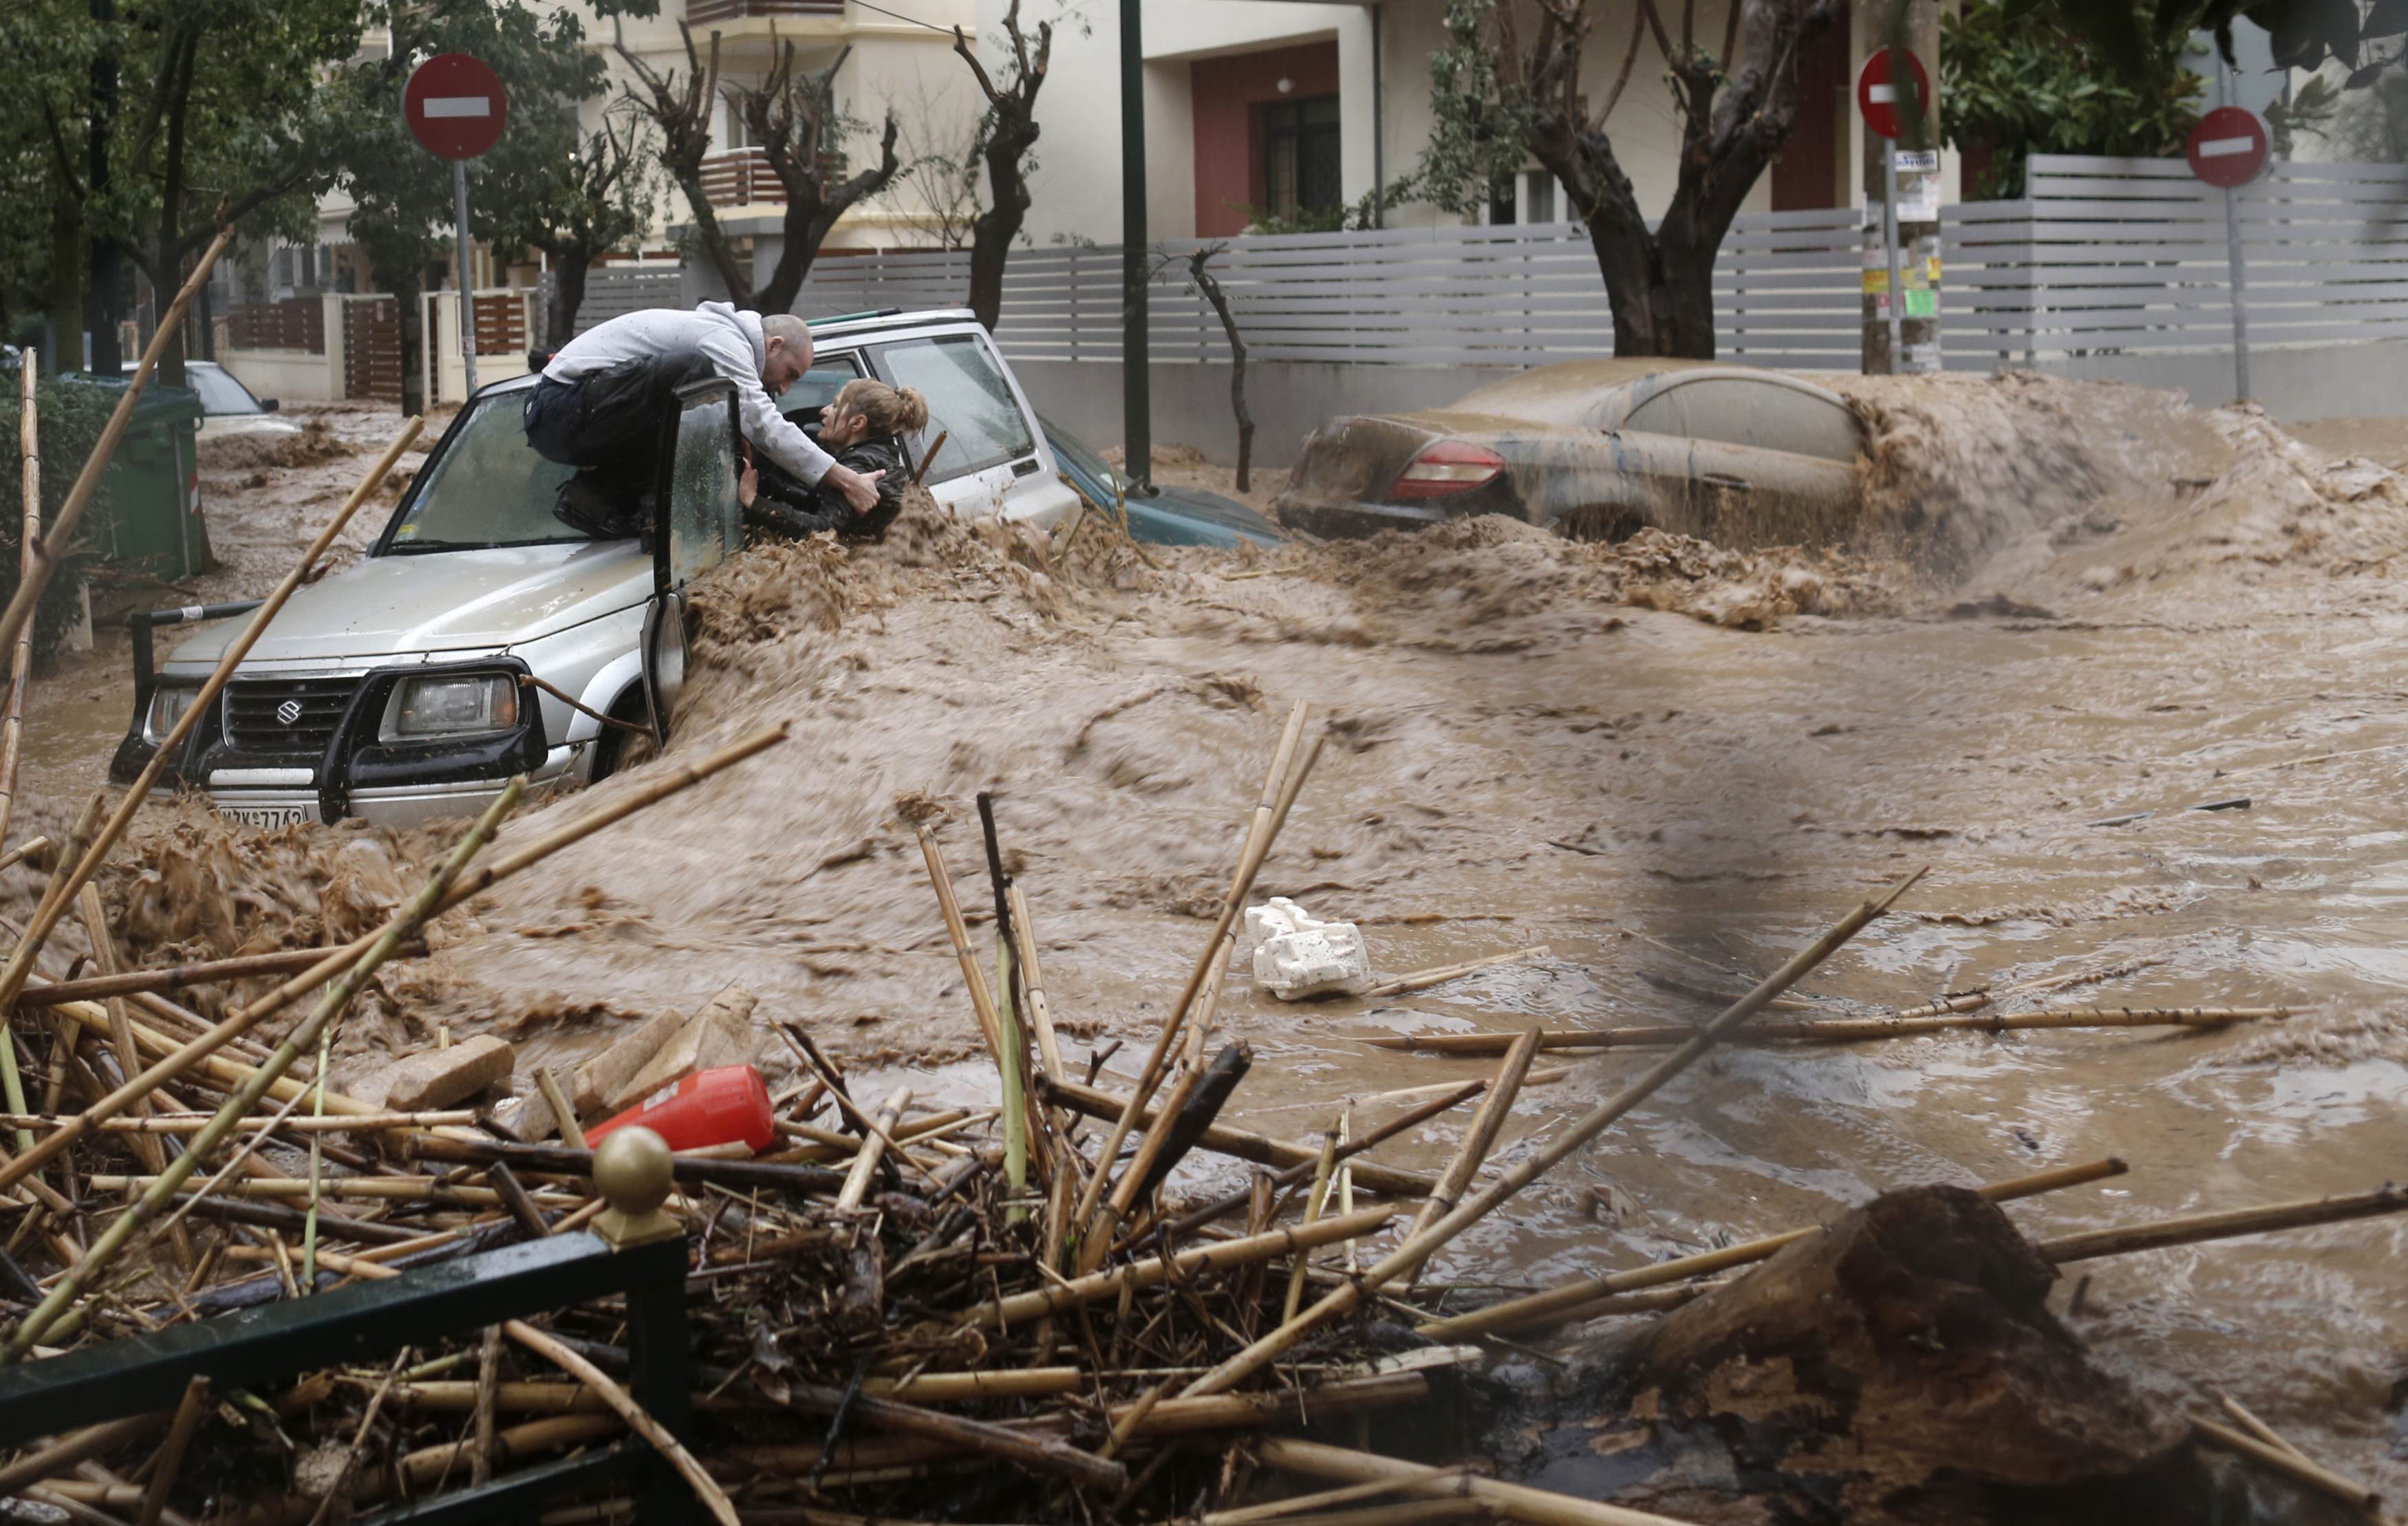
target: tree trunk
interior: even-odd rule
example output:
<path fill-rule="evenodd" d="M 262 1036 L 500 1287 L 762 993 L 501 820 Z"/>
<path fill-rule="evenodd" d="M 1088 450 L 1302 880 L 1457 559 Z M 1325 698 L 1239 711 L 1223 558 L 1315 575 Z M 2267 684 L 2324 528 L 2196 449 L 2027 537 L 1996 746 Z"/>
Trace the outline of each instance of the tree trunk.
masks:
<path fill-rule="evenodd" d="M 992 334 L 997 328 L 1003 282 L 1011 239 L 1016 235 L 1018 217 L 1011 220 L 1015 225 L 1010 232 L 993 233 L 990 226 L 1001 223 L 1000 209 L 990 208 L 975 219 L 970 254 L 968 303 L 978 322 Z"/>
<path fill-rule="evenodd" d="M 985 160 L 993 204 L 974 220 L 968 302 L 979 322 L 992 333 L 997 327 L 1005 270 L 1013 241 L 1018 238 L 1032 199 L 1022 172 L 1026 152 L 1039 137 L 1037 122 L 998 120 L 986 146 Z"/>
<path fill-rule="evenodd" d="M 730 238 L 720 225 L 698 174 L 689 175 L 672 171 L 694 214 L 694 236 L 728 291 L 729 300 L 738 308 L 754 309 L 754 289 L 750 269 L 735 256 Z"/>
<path fill-rule="evenodd" d="M 586 289 L 592 252 L 579 244 L 546 248 L 546 252 L 552 257 L 553 282 L 546 310 L 543 347 L 554 352 L 566 346 L 574 335 L 576 319 Z"/>
<path fill-rule="evenodd" d="M 405 277 L 384 282 L 396 302 L 396 324 L 400 353 L 402 411 L 405 416 L 424 413 L 428 403 L 423 376 L 422 358 L 424 338 L 422 322 L 421 284 L 414 268 Z"/>
<path fill-rule="evenodd" d="M 53 201 L 47 312 L 51 331 L 50 365 L 52 373 L 71 369 L 79 365 L 85 241 L 81 201 L 63 191 Z"/>
<path fill-rule="evenodd" d="M 750 301 L 738 304 L 766 314 L 791 313 L 820 247 L 842 209 L 830 210 L 824 203 L 805 203 L 794 195 L 790 187 L 788 206 L 781 228 L 781 247 L 770 278 L 754 292 Z"/>

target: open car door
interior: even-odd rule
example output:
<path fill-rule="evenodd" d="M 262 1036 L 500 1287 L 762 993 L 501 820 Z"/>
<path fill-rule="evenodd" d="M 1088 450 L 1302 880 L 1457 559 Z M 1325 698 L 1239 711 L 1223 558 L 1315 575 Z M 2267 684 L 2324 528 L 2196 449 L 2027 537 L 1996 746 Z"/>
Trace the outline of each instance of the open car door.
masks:
<path fill-rule="evenodd" d="M 694 577 L 742 547 L 742 525 L 738 486 L 738 425 L 734 384 L 722 378 L 710 378 L 681 387 L 664 427 L 653 535 L 655 592 L 647 610 L 641 646 L 642 677 L 656 745 L 664 747 L 686 674 L 686 588 Z"/>

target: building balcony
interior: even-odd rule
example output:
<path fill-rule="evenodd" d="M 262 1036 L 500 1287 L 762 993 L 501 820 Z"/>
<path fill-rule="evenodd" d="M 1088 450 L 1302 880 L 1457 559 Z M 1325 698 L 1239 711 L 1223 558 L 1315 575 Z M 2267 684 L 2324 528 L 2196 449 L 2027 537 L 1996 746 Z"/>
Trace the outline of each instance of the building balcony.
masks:
<path fill-rule="evenodd" d="M 728 209 L 761 203 L 784 204 L 786 197 L 784 188 L 768 164 L 766 154 L 755 147 L 709 155 L 702 162 L 702 181 L 706 196 L 714 208 Z"/>
<path fill-rule="evenodd" d="M 692 24 L 721 24 L 752 19 L 768 20 L 795 17 L 840 17 L 844 9 L 843 0 L 685 0 L 685 18 Z"/>
<path fill-rule="evenodd" d="M 746 148 L 706 156 L 702 163 L 702 182 L 706 197 L 714 208 L 729 209 L 759 204 L 783 205 L 787 201 L 786 191 L 760 148 Z M 842 154 L 823 154 L 820 172 L 832 180 L 843 178 L 847 162 Z"/>

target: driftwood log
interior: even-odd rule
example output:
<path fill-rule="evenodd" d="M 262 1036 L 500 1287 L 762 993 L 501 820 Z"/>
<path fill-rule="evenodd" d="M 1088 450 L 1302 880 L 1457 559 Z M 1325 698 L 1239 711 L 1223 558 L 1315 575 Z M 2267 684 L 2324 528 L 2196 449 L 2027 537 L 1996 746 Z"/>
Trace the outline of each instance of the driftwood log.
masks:
<path fill-rule="evenodd" d="M 1694 1521 L 1849 1522 L 1849 1526 L 2171 1526 L 2200 1521 L 2317 1523 L 2366 1519 L 2272 1474 L 2246 1471 L 2198 1447 L 2186 1418 L 2153 1404 L 2097 1364 L 2045 1303 L 2058 1273 L 1994 1204 L 1967 1189 L 1929 1186 L 1885 1195 L 1666 1318 L 1612 1362 L 1615 1404 L 1586 1396 L 1586 1414 L 1619 1414 L 1584 1447 L 1548 1449 L 1582 1457 L 1528 1481 L 1581 1493 L 1579 1469 L 1609 1466 L 1620 1479 L 1645 1476 L 1648 1506 Z"/>

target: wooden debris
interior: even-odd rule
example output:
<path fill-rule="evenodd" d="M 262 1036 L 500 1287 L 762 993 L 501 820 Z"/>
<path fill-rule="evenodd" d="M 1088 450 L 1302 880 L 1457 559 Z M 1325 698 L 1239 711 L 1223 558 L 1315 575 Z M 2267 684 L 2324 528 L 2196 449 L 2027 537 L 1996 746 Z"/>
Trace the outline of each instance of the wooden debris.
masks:
<path fill-rule="evenodd" d="M 509 1079 L 515 1067 L 515 1048 L 509 1044 L 493 1036 L 480 1034 L 447 1047 L 420 1051 L 392 1062 L 348 1088 L 351 1096 L 371 1107 L 389 1112 L 411 1112 L 448 1108 Z"/>

